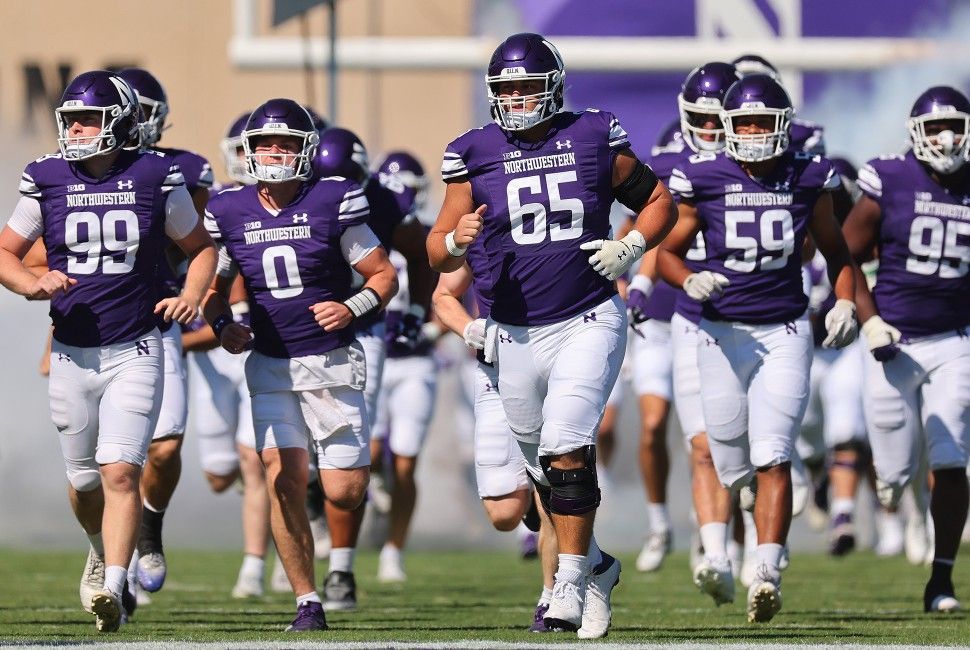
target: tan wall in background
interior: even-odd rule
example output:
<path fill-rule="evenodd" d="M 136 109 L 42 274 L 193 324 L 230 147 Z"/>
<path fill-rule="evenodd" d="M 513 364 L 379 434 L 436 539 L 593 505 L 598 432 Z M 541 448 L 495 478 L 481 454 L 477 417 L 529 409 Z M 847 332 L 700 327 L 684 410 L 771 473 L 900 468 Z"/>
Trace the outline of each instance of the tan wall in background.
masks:
<path fill-rule="evenodd" d="M 246 71 L 235 68 L 227 57 L 227 44 L 233 31 L 234 3 L 227 0 L 90 0 L 84 4 L 59 0 L 28 0 L 24 2 L 0 2 L 0 22 L 5 28 L 0 44 L 0 131 L 6 144 L 4 171 L 10 166 L 20 167 L 34 157 L 56 148 L 53 115 L 40 101 L 27 111 L 24 66 L 39 65 L 49 92 L 59 96 L 58 65 L 71 65 L 72 76 L 90 68 L 135 63 L 152 71 L 165 86 L 171 107 L 169 125 L 161 144 L 195 150 L 209 158 L 219 179 L 225 179 L 218 143 L 233 118 L 269 98 L 283 96 L 306 102 L 303 71 Z M 471 125 L 472 84 L 477 81 L 465 73 L 399 72 L 374 73 L 356 71 L 339 73 L 339 124 L 355 131 L 365 140 L 372 158 L 393 147 L 413 150 L 434 178 L 445 144 Z M 348 36 L 378 33 L 389 35 L 468 35 L 474 0 L 339 0 L 338 5 L 338 35 Z M 272 29 L 270 0 L 259 0 L 259 34 L 295 35 L 300 32 L 297 18 Z M 327 31 L 327 9 L 319 6 L 309 12 L 311 34 L 322 37 Z M 326 117 L 326 76 L 318 70 L 313 77 L 317 97 L 312 105 Z M 32 116 L 36 126 L 31 132 L 26 127 Z M 17 186 L 15 176 L 6 185 Z"/>

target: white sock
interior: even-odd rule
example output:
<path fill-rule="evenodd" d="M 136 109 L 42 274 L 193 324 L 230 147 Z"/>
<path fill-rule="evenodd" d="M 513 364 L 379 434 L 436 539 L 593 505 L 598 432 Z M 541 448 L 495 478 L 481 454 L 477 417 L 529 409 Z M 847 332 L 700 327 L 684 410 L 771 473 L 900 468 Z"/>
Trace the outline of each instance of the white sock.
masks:
<path fill-rule="evenodd" d="M 521 540 L 527 537 L 533 533 L 525 524 L 525 523 L 520 521 L 518 525 L 515 530 L 518 539 Z"/>
<path fill-rule="evenodd" d="M 656 533 L 661 533 L 668 532 L 671 528 L 671 524 L 669 510 L 666 503 L 652 503 L 648 502 L 646 506 L 650 530 Z"/>
<path fill-rule="evenodd" d="M 603 560 L 602 553 L 595 539 L 595 535 L 591 535 L 587 555 L 588 565 L 591 569 L 597 567 Z"/>
<path fill-rule="evenodd" d="M 754 549 L 757 545 L 757 531 L 753 514 L 742 510 L 742 519 L 744 526 L 744 543 L 746 549 Z"/>
<path fill-rule="evenodd" d="M 585 579 L 589 569 L 588 556 L 560 553 L 558 556 L 558 569 L 556 573 L 556 580 L 560 582 L 567 582 L 579 585 Z"/>
<path fill-rule="evenodd" d="M 153 512 L 160 513 L 164 513 L 166 508 L 157 508 L 151 505 L 147 500 L 143 500 L 143 506 L 147 509 Z"/>
<path fill-rule="evenodd" d="M 124 585 L 127 580 L 128 569 L 122 566 L 113 565 L 106 567 L 105 574 L 104 589 L 116 595 L 120 595 L 123 591 Z"/>
<path fill-rule="evenodd" d="M 833 518 L 841 514 L 847 514 L 851 516 L 854 514 L 855 504 L 854 498 L 833 498 L 831 505 L 831 514 Z"/>
<path fill-rule="evenodd" d="M 298 608 L 305 603 L 310 602 L 322 603 L 320 597 L 316 591 L 314 591 L 303 595 L 296 598 L 297 606 Z"/>
<path fill-rule="evenodd" d="M 544 586 L 537 605 L 548 605 L 551 601 L 553 590 L 550 588 Z"/>
<path fill-rule="evenodd" d="M 704 551 L 705 557 L 710 558 L 727 558 L 726 544 L 727 538 L 727 524 L 720 522 L 713 522 L 701 526 L 699 532 Z"/>
<path fill-rule="evenodd" d="M 246 554 L 245 553 L 240 571 L 241 574 L 257 576 L 261 577 L 264 572 L 265 562 L 264 558 L 254 555 Z"/>
<path fill-rule="evenodd" d="M 103 558 L 105 553 L 104 549 L 102 533 L 100 532 L 94 534 L 87 534 L 91 546 L 97 555 Z"/>
<path fill-rule="evenodd" d="M 344 547 L 342 548 L 335 548 L 331 549 L 329 560 L 329 570 L 332 571 L 352 572 L 353 568 L 355 549 L 351 547 Z"/>
<path fill-rule="evenodd" d="M 774 543 L 769 543 L 765 544 L 759 544 L 756 549 L 757 565 L 765 565 L 777 572 L 779 571 L 779 565 L 781 557 L 783 553 L 783 545 Z"/>
<path fill-rule="evenodd" d="M 139 556 L 137 548 L 133 552 L 131 560 L 128 569 L 128 577 L 127 577 L 129 589 L 133 595 L 135 593 L 137 586 L 137 564 Z"/>

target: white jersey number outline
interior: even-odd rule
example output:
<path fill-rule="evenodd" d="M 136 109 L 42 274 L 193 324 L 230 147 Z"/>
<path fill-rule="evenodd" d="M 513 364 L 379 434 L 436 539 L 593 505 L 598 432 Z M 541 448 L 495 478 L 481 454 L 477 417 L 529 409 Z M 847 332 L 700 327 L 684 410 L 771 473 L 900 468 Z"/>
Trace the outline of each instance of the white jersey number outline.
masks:
<path fill-rule="evenodd" d="M 262 255 L 262 264 L 267 287 L 274 298 L 281 299 L 291 298 L 300 295 L 304 288 L 300 274 L 295 250 L 289 245 L 277 245 L 266 248 Z M 281 286 L 276 264 L 276 259 L 282 259 L 286 276 L 287 286 Z"/>
<path fill-rule="evenodd" d="M 94 212 L 84 211 L 69 213 L 65 220 L 65 245 L 74 255 L 69 255 L 67 269 L 69 274 L 88 275 L 96 273 L 100 264 L 103 274 L 110 275 L 125 274 L 133 270 L 134 262 L 139 245 L 140 235 L 137 214 L 131 210 L 107 210 L 103 217 Z M 81 240 L 81 224 L 86 227 L 87 234 L 85 240 Z M 124 233 L 119 239 L 118 232 L 120 224 Z M 115 258 L 123 253 L 125 257 L 121 262 Z"/>
<path fill-rule="evenodd" d="M 530 194 L 537 195 L 542 193 L 543 176 L 539 175 L 516 178 L 509 181 L 507 188 L 507 198 L 511 223 L 511 234 L 514 241 L 521 245 L 530 245 L 542 243 L 546 239 L 547 230 L 551 241 L 562 241 L 576 239 L 582 235 L 585 210 L 581 198 L 561 198 L 559 185 L 577 181 L 577 174 L 575 170 L 544 174 L 545 184 L 548 189 L 549 202 L 548 209 L 554 212 L 566 211 L 571 213 L 570 225 L 564 226 L 554 222 L 547 227 L 547 206 L 538 202 L 521 204 L 520 192 L 526 188 Z M 524 227 L 525 215 L 534 215 L 532 232 L 525 232 Z"/>
<path fill-rule="evenodd" d="M 794 240 L 793 218 L 789 210 L 779 209 L 764 210 L 759 220 L 754 211 L 725 211 L 725 247 L 732 249 L 739 249 L 740 253 L 730 253 L 724 261 L 724 266 L 728 269 L 739 272 L 748 273 L 760 269 L 764 271 L 784 268 L 795 249 Z M 759 239 L 738 234 L 738 225 L 744 223 L 755 223 L 757 220 L 759 225 Z M 782 255 L 765 255 L 759 258 L 759 250 Z M 775 232 L 776 226 L 780 226 L 780 238 Z"/>
<path fill-rule="evenodd" d="M 906 258 L 906 270 L 919 275 L 933 275 L 938 273 L 941 279 L 952 279 L 964 277 L 970 269 L 970 245 L 958 243 L 958 237 L 970 237 L 970 223 L 964 221 L 952 220 L 944 221 L 934 216 L 916 215 L 911 224 L 909 242 L 910 255 Z M 928 232 L 930 238 L 925 242 L 925 236 Z"/>

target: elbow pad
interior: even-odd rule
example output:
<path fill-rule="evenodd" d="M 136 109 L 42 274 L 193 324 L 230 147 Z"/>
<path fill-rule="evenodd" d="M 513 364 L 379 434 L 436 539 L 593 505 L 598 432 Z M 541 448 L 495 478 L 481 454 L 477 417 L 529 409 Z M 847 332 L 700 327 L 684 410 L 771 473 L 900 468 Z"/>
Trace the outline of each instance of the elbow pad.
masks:
<path fill-rule="evenodd" d="M 634 168 L 629 177 L 613 189 L 613 194 L 616 200 L 634 212 L 639 213 L 650 197 L 659 180 L 652 170 L 637 159 Z"/>

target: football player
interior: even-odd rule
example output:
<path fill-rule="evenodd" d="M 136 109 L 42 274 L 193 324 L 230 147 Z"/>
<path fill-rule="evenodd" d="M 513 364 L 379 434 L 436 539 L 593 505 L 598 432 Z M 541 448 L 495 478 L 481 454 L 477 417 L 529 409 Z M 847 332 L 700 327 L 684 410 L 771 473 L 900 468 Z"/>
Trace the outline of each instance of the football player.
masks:
<path fill-rule="evenodd" d="M 582 639 L 605 636 L 610 622 L 609 596 L 619 577 L 620 563 L 609 554 L 601 553 L 593 538 L 593 522 L 600 498 L 595 465 L 596 429 L 622 361 L 626 340 L 626 312 L 614 283 L 645 251 L 659 243 L 677 219 L 669 192 L 632 152 L 626 134 L 613 114 L 596 110 L 562 112 L 565 68 L 557 49 L 541 35 L 527 33 L 510 36 L 493 52 L 485 82 L 494 123 L 469 131 L 446 146 L 442 170 L 447 187 L 443 205 L 428 241 L 428 256 L 435 270 L 448 273 L 463 266 L 468 245 L 481 236 L 494 278 L 494 295 L 485 360 L 498 363 L 499 390 L 508 419 L 554 524 L 559 546 L 558 570 L 546 624 L 578 631 Z M 609 210 L 614 197 L 639 215 L 634 229 L 621 240 L 610 240 Z"/>
<path fill-rule="evenodd" d="M 273 99 L 256 108 L 242 133 L 248 172 L 258 180 L 256 185 L 225 190 L 213 198 L 206 213 L 206 226 L 222 243 L 215 290 L 208 295 L 203 312 L 224 348 L 237 355 L 252 345 L 246 368 L 256 441 L 269 488 L 273 537 L 297 601 L 297 616 L 287 630 L 302 631 L 327 629 L 323 605 L 314 585 L 313 546 L 305 505 L 309 463 L 308 447 L 313 450 L 328 508 L 339 509 L 351 519 L 362 508 L 370 466 L 369 429 L 364 404 L 364 353 L 354 336 L 353 320 L 379 311 L 397 289 L 396 277 L 385 252 L 367 223 L 368 207 L 362 187 L 344 176 L 311 180 L 319 136 L 306 109 L 290 99 Z M 227 298 L 236 271 L 245 279 L 252 330 L 234 320 Z M 365 286 L 355 293 L 350 286 L 354 269 L 365 278 Z M 351 543 L 343 560 L 349 564 L 354 550 Z M 337 528 L 330 522 L 336 548 Z"/>
<path fill-rule="evenodd" d="M 165 357 L 164 370 L 164 389 L 157 427 L 154 433 L 141 479 L 144 510 L 137 548 L 137 563 L 133 559 L 132 567 L 137 566 L 138 585 L 149 592 L 158 591 L 164 584 L 167 568 L 162 545 L 162 528 L 163 518 L 181 473 L 181 447 L 185 431 L 188 404 L 187 389 L 180 328 L 159 320 Z M 159 147 L 159 143 L 169 111 L 167 96 L 159 81 L 149 71 L 139 68 L 125 68 L 118 73 L 134 90 L 141 108 L 140 145 L 164 153 L 178 164 L 183 174 L 187 189 L 199 214 L 203 213 L 213 181 L 213 174 L 207 159 L 188 150 Z M 158 288 L 161 296 L 177 295 L 179 289 L 177 277 L 170 264 L 166 261 L 159 265 Z"/>
<path fill-rule="evenodd" d="M 123 618 L 121 599 L 142 516 L 139 479 L 159 416 L 163 375 L 162 341 L 155 318 L 186 323 L 193 319 L 214 271 L 216 253 L 188 193 L 178 164 L 164 152 L 124 149 L 139 136 L 138 105 L 134 90 L 119 76 L 102 70 L 82 73 L 67 86 L 56 112 L 60 153 L 46 156 L 26 166 L 20 188 L 22 197 L 0 237 L 0 281 L 11 290 L 32 299 L 50 299 L 54 325 L 49 386 L 52 419 L 59 432 L 68 476 L 70 502 L 92 545 L 80 587 L 82 606 L 94 611 L 99 631 L 116 631 Z M 179 295 L 157 300 L 155 270 L 163 262 L 166 235 L 190 258 L 185 285 Z M 49 271 L 38 279 L 25 269 L 20 259 L 43 233 Z"/>
<path fill-rule="evenodd" d="M 658 255 L 662 276 L 702 305 L 697 351 L 704 421 L 712 459 L 721 483 L 751 501 L 755 490 L 754 514 L 758 536 L 758 572 L 748 591 L 748 619 L 757 622 L 769 621 L 781 608 L 780 565 L 792 515 L 791 459 L 795 436 L 806 406 L 812 341 L 806 314 L 807 298 L 802 288 L 800 247 L 809 232 L 828 262 L 829 274 L 838 300 L 828 316 L 826 345 L 843 348 L 856 337 L 853 269 L 828 193 L 840 185 L 839 176 L 824 157 L 788 151 L 788 129 L 793 109 L 786 91 L 768 75 L 751 75 L 733 83 L 724 96 L 720 116 L 725 129 L 725 152 L 701 152 L 674 167 L 669 182 L 679 198 L 679 221 Z M 690 268 L 684 261 L 699 231 L 703 235 L 707 257 Z"/>
<path fill-rule="evenodd" d="M 970 169 L 966 165 L 970 152 L 970 102 L 963 93 L 949 86 L 934 86 L 915 100 L 907 123 L 912 149 L 903 155 L 889 155 L 869 161 L 859 172 L 859 186 L 863 194 L 847 218 L 843 229 L 853 255 L 862 263 L 878 252 L 879 265 L 871 298 L 857 280 L 860 319 L 872 358 L 866 360 L 865 404 L 880 502 L 895 507 L 905 486 L 917 478 L 921 447 L 925 447 L 933 482 L 930 507 L 936 537 L 931 576 L 924 589 L 925 612 L 952 612 L 960 607 L 951 578 L 968 507 L 967 463 L 970 446 L 970 413 L 966 396 L 970 388 L 970 344 L 966 298 L 970 285 Z"/>

